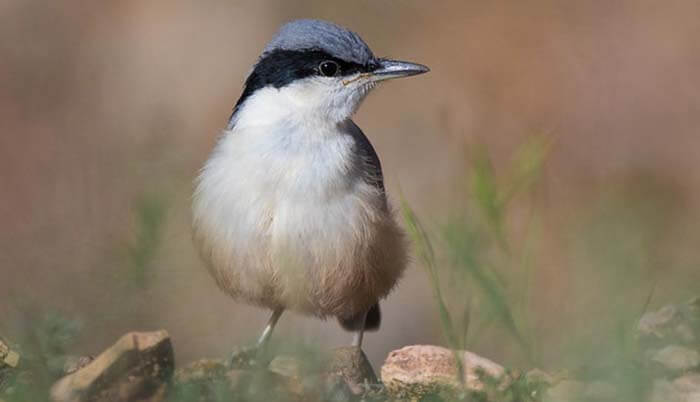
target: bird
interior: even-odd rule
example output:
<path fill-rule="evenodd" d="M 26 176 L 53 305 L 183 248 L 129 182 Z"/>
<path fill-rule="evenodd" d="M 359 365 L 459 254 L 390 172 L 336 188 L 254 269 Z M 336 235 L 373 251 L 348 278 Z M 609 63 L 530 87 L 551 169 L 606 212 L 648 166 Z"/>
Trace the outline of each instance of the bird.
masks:
<path fill-rule="evenodd" d="M 196 179 L 192 203 L 193 238 L 209 272 L 220 289 L 237 301 L 269 309 L 272 313 L 253 349 L 264 349 L 282 313 L 287 310 L 324 319 L 334 316 L 343 328 L 354 333 L 351 345 L 361 349 L 364 332 L 378 329 L 381 321 L 379 302 L 393 290 L 409 262 L 407 240 L 388 201 L 379 158 L 368 138 L 351 118 L 370 91 L 382 81 L 426 73 L 430 69 L 422 64 L 376 57 L 358 34 L 332 22 L 302 18 L 284 24 L 265 47 L 245 80 L 244 88 L 222 133 Z"/>

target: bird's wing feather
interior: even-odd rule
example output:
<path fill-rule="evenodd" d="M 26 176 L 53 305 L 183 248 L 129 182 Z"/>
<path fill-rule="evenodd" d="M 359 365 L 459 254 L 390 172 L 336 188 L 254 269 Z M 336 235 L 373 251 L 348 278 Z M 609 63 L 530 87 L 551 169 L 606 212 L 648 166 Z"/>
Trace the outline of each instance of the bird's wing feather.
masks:
<path fill-rule="evenodd" d="M 379 158 L 375 150 L 369 140 L 358 126 L 354 122 L 350 121 L 349 128 L 349 132 L 355 140 L 357 147 L 357 151 L 365 165 L 365 178 L 366 182 L 376 187 L 384 194 L 385 190 L 381 165 Z"/>

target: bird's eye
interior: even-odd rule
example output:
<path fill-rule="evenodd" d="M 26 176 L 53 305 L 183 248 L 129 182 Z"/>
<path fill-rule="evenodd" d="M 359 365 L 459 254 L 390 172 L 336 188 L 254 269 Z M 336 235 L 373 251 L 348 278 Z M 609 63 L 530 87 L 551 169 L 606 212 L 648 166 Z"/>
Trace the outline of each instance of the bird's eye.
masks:
<path fill-rule="evenodd" d="M 335 76 L 338 72 L 340 68 L 338 64 L 334 61 L 328 60 L 329 61 L 324 61 L 320 63 L 319 68 L 321 75 L 329 77 Z"/>

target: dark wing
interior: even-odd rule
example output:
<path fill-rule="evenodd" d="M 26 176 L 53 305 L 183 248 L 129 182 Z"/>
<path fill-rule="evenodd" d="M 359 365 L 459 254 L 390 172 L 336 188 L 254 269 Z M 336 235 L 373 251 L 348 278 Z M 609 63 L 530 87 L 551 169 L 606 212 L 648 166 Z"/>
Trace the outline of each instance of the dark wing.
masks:
<path fill-rule="evenodd" d="M 358 126 L 350 120 L 349 131 L 355 140 L 358 154 L 360 157 L 363 164 L 366 182 L 376 187 L 384 194 L 385 190 L 380 160 L 377 154 L 369 140 Z"/>
<path fill-rule="evenodd" d="M 349 121 L 348 131 L 355 141 L 357 154 L 358 154 L 363 165 L 364 180 L 369 184 L 379 189 L 384 199 L 384 205 L 387 206 L 383 177 L 380 160 L 377 154 L 369 140 L 358 126 L 354 122 Z M 379 303 L 376 303 L 365 313 L 358 314 L 351 317 L 338 317 L 339 324 L 346 330 L 351 331 L 359 330 L 362 326 L 366 331 L 374 331 L 378 330 L 381 322 L 381 313 Z M 366 319 L 363 327 L 362 325 L 362 319 Z"/>

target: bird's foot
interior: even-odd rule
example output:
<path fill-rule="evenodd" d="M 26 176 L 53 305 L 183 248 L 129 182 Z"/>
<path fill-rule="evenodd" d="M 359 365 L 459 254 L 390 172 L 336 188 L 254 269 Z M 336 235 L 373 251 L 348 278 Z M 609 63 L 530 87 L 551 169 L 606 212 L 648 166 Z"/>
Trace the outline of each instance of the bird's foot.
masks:
<path fill-rule="evenodd" d="M 270 357 L 265 348 L 258 345 L 253 346 L 249 346 L 235 347 L 228 361 L 229 367 L 231 369 L 247 369 L 266 368 L 270 361 Z"/>
<path fill-rule="evenodd" d="M 259 356 L 260 349 L 256 346 L 245 346 L 243 347 L 235 347 L 228 361 L 229 368 L 234 369 L 249 369 L 261 367 Z"/>

